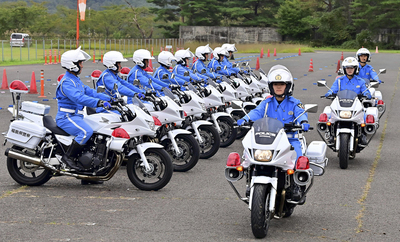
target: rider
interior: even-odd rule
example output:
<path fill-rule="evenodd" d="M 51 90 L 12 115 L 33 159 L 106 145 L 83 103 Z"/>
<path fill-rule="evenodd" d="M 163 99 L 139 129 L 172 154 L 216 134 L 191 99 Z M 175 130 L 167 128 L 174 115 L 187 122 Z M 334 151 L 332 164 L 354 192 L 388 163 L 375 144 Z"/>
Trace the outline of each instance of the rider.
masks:
<path fill-rule="evenodd" d="M 357 61 L 354 57 L 346 57 L 342 63 L 342 70 L 345 75 L 336 79 L 329 91 L 325 95 L 326 98 L 342 90 L 351 90 L 357 93 L 357 95 L 364 95 L 367 99 L 371 99 L 371 95 L 369 91 L 366 86 L 365 81 L 357 75 L 358 73 L 359 65 Z M 367 145 L 367 140 L 366 135 L 362 132 L 360 143 L 362 145 Z M 330 140 L 331 143 L 334 140 Z"/>
<path fill-rule="evenodd" d="M 81 72 L 83 67 L 83 62 L 89 60 L 90 56 L 79 47 L 78 49 L 65 52 L 61 57 L 61 66 L 67 70 L 65 75 L 63 76 L 58 85 L 56 91 L 56 96 L 58 103 L 58 112 L 56 116 L 56 122 L 58 126 L 69 134 L 75 136 L 75 137 L 65 154 L 63 155 L 61 160 L 71 168 L 78 170 L 81 169 L 75 164 L 74 159 L 82 150 L 85 143 L 89 140 L 93 133 L 92 129 L 83 119 L 83 110 L 84 106 L 110 108 L 110 97 L 104 94 L 98 93 L 93 89 L 83 84 L 83 83 L 78 76 Z"/>
<path fill-rule="evenodd" d="M 157 60 L 160 65 L 160 67 L 154 72 L 153 77 L 158 79 L 158 80 L 162 81 L 167 84 L 180 85 L 182 85 L 186 83 L 186 81 L 176 74 L 174 78 L 173 79 L 171 73 L 168 68 L 172 68 L 172 62 L 173 60 L 177 60 L 173 54 L 171 52 L 167 51 L 162 51 L 158 56 Z"/>
<path fill-rule="evenodd" d="M 206 83 L 208 78 L 207 76 L 197 73 L 193 73 L 193 71 L 188 68 L 189 59 L 194 57 L 194 55 L 190 50 L 189 48 L 185 50 L 179 50 L 175 52 L 175 57 L 177 61 L 177 65 L 174 66 L 173 73 L 188 82 L 192 79 L 192 80 L 199 81 L 204 80 Z"/>
<path fill-rule="evenodd" d="M 224 56 L 223 61 L 222 59 L 222 64 L 226 66 L 227 66 L 228 69 L 236 74 L 239 73 L 240 69 L 236 67 L 233 67 L 233 65 L 228 59 L 228 57 Z M 226 43 L 221 46 L 222 48 L 226 48 L 229 54 L 229 58 L 231 59 L 235 59 L 233 57 L 233 53 L 237 51 L 237 47 L 236 49 L 235 44 L 230 44 Z"/>
<path fill-rule="evenodd" d="M 117 74 L 121 71 L 122 65 L 121 67 L 121 62 L 127 62 L 127 61 L 120 52 L 116 51 L 110 51 L 105 53 L 103 59 L 103 65 L 107 68 L 100 76 L 96 84 L 96 87 L 103 86 L 105 87 L 105 93 L 114 98 L 116 98 L 116 92 L 114 89 L 114 85 L 116 84 L 118 88 L 118 92 L 122 95 L 128 96 L 128 103 L 132 103 L 132 97 L 137 96 L 142 99 L 145 96 L 140 92 L 144 92 L 135 86 L 126 81 L 122 80 Z"/>
<path fill-rule="evenodd" d="M 361 78 L 365 78 L 369 80 L 371 79 L 377 82 L 382 83 L 377 74 L 371 65 L 366 64 L 366 62 L 370 62 L 371 60 L 371 55 L 369 50 L 365 48 L 361 48 L 357 51 L 356 56 L 356 57 L 359 63 L 359 72 L 357 75 Z"/>
<path fill-rule="evenodd" d="M 155 90 L 160 91 L 164 87 L 168 87 L 169 85 L 160 81 L 153 77 L 145 71 L 143 70 L 148 67 L 149 61 L 150 60 L 155 58 L 151 56 L 151 55 L 149 51 L 144 49 L 139 49 L 134 52 L 133 57 L 133 61 L 136 65 L 130 71 L 127 77 L 128 82 L 132 84 L 133 84 L 134 80 L 139 80 L 141 85 L 148 88 L 152 89 L 154 87 Z"/>
<path fill-rule="evenodd" d="M 208 67 L 209 68 L 213 70 L 219 74 L 226 75 L 224 76 L 229 76 L 234 74 L 236 73 L 232 71 L 227 68 L 228 67 L 223 64 L 224 57 L 225 58 L 230 55 L 229 54 L 226 48 L 218 47 L 216 47 L 213 52 L 214 58 L 209 62 Z"/>
<path fill-rule="evenodd" d="M 208 60 L 208 55 L 212 53 L 213 50 L 210 48 L 208 44 L 205 46 L 200 46 L 196 48 L 195 54 L 198 59 L 193 65 L 192 68 L 194 72 L 196 69 L 196 72 L 214 79 L 219 79 L 223 76 L 217 73 L 213 72 L 212 72 L 208 69 L 204 63 L 204 62 Z M 221 82 L 220 80 L 216 82 Z"/>
<path fill-rule="evenodd" d="M 298 100 L 291 96 L 294 88 L 293 78 L 289 70 L 285 67 L 281 65 L 277 65 L 272 67 L 268 74 L 268 84 L 271 96 L 264 100 L 260 104 L 241 119 L 237 121 L 238 126 L 243 125 L 243 123 L 250 120 L 255 121 L 266 116 L 277 119 L 283 123 L 292 123 L 296 117 L 297 118 L 296 122 L 301 125 L 303 131 L 308 131 L 310 127 L 308 123 L 308 117 L 307 112 L 301 115 L 304 111 L 304 105 Z M 303 155 L 302 152 L 301 144 L 298 138 L 297 132 L 287 132 L 289 142 L 295 149 L 297 156 L 296 160 Z M 294 200 L 299 200 L 302 196 L 299 186 L 295 185 L 293 188 L 293 196 Z M 300 189 L 304 191 L 304 187 Z"/>

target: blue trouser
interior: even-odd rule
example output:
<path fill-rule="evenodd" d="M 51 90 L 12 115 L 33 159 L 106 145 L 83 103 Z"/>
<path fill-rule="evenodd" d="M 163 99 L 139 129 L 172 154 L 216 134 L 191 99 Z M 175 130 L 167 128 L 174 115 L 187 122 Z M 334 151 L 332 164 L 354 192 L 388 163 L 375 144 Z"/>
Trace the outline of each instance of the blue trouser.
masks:
<path fill-rule="evenodd" d="M 81 145 L 83 145 L 89 140 L 93 133 L 93 129 L 83 120 L 83 115 L 77 114 L 71 114 L 67 113 L 63 118 L 56 119 L 57 125 L 59 127 L 69 134 L 75 136 L 75 141 Z"/>
<path fill-rule="evenodd" d="M 296 152 L 297 156 L 296 158 L 296 162 L 299 157 L 303 155 L 302 153 L 301 144 L 298 138 L 288 138 L 289 142 L 294 148 Z"/>

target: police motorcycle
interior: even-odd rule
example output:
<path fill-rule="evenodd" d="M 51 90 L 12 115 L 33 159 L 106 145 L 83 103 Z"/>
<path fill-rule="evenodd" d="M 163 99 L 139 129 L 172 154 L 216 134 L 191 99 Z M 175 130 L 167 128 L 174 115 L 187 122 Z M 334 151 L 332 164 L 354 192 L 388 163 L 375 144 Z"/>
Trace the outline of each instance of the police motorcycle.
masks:
<path fill-rule="evenodd" d="M 366 99 L 364 99 L 362 103 L 364 107 L 377 107 L 379 114 L 379 118 L 383 115 L 386 110 L 386 104 L 383 100 L 383 97 L 381 92 L 375 89 L 378 88 L 380 84 L 375 81 L 371 79 L 371 80 L 364 78 L 362 79 L 365 81 L 366 85 L 370 92 L 372 97 L 370 100 Z M 380 69 L 378 73 L 378 75 L 386 73 L 386 69 Z M 372 87 L 370 86 L 374 83 L 377 83 Z M 383 80 L 382 83 L 384 83 Z"/>
<path fill-rule="evenodd" d="M 253 234 L 256 238 L 263 238 L 267 235 L 271 219 L 275 218 L 279 219 L 291 216 L 296 206 L 304 204 L 308 193 L 314 182 L 314 176 L 320 176 L 324 174 L 324 169 L 328 162 L 326 155 L 326 144 L 321 141 L 313 141 L 307 146 L 305 137 L 302 134 L 301 125 L 296 125 L 295 121 L 306 112 L 317 112 L 318 108 L 316 104 L 307 104 L 303 113 L 296 118 L 293 123 L 285 124 L 278 120 L 267 117 L 262 118 L 253 122 L 248 122 L 244 124 L 252 126 L 242 141 L 243 147 L 243 153 L 242 157 L 236 152 L 230 153 L 227 159 L 225 170 L 225 176 L 228 182 L 240 200 L 247 204 L 251 214 L 251 226 Z M 302 147 L 303 155 L 296 160 L 297 155 L 289 142 L 286 132 L 293 132 L 298 130 L 298 134 Z M 243 178 L 245 176 L 246 188 L 243 197 L 234 184 Z"/>
<path fill-rule="evenodd" d="M 176 85 L 171 85 L 171 91 L 167 89 L 163 93 L 181 105 L 183 109 L 186 114 L 185 119 L 180 124 L 182 129 L 189 130 L 199 143 L 200 151 L 200 158 L 205 159 L 209 158 L 215 155 L 219 149 L 220 145 L 220 137 L 218 132 L 215 128 L 212 123 L 201 119 L 202 114 L 207 113 L 206 107 L 204 101 L 197 95 L 192 91 L 188 90 L 184 91 L 181 90 L 180 86 Z"/>
<path fill-rule="evenodd" d="M 11 143 L 12 147 L 7 149 L 5 153 L 7 157 L 7 166 L 10 176 L 21 185 L 38 186 L 44 184 L 51 178 L 57 176 L 69 176 L 88 181 L 106 181 L 113 177 L 121 165 L 124 159 L 127 159 L 127 173 L 130 180 L 138 189 L 149 191 L 161 189 L 169 183 L 173 173 L 173 167 L 170 157 L 162 145 L 150 142 L 155 133 L 155 127 L 153 118 L 137 106 L 130 109 L 123 106 L 123 100 L 112 101 L 112 107 L 122 115 L 111 113 L 95 113 L 85 116 L 84 120 L 93 128 L 94 133 L 75 160 L 77 165 L 81 169 L 71 170 L 61 160 L 74 138 L 56 125 L 54 119 L 48 114 L 51 106 L 21 100 L 21 95 L 29 90 L 22 81 L 13 81 L 10 86 L 13 99 L 13 107 L 8 109 L 13 115 L 9 129 L 5 137 L 5 142 Z"/>
<path fill-rule="evenodd" d="M 215 87 L 211 85 L 203 86 L 201 82 L 197 81 L 193 81 L 192 83 L 188 83 L 188 88 L 202 98 L 205 104 L 207 112 L 201 115 L 201 119 L 211 122 L 219 133 L 221 142 L 220 143 L 220 147 L 228 147 L 235 141 L 237 133 L 237 125 L 235 121 L 229 113 L 223 112 L 218 111 L 218 107 L 225 105 L 225 101 L 223 96 Z"/>
<path fill-rule="evenodd" d="M 153 87 L 153 90 L 147 89 L 143 100 L 147 102 L 143 103 L 153 117 L 157 129 L 155 137 L 152 141 L 163 145 L 171 157 L 174 167 L 174 171 L 183 172 L 189 171 L 191 169 L 197 164 L 200 156 L 200 148 L 198 143 L 190 131 L 183 129 L 178 125 L 185 120 L 185 113 L 181 105 L 170 98 L 171 97 L 158 95 L 157 94 Z M 140 85 L 139 81 L 135 79 L 134 85 Z M 169 89 L 164 88 L 162 92 L 166 93 Z"/>
<path fill-rule="evenodd" d="M 325 106 L 323 113 L 320 114 L 317 124 L 318 133 L 329 148 L 338 153 L 340 168 L 343 169 L 347 169 L 349 159 L 354 159 L 357 153 L 361 152 L 369 143 L 375 134 L 378 127 L 379 113 L 377 107 L 370 107 L 364 108 L 362 101 L 364 99 L 362 95 L 357 95 L 357 93 L 351 90 L 342 90 L 328 97 L 322 96 L 320 97 L 332 100 L 331 106 Z M 324 86 L 330 89 L 327 85 L 325 81 L 317 81 L 318 86 Z M 379 85 L 377 82 L 370 84 L 369 88 Z M 365 145 L 360 142 L 363 136 L 365 137 Z"/>

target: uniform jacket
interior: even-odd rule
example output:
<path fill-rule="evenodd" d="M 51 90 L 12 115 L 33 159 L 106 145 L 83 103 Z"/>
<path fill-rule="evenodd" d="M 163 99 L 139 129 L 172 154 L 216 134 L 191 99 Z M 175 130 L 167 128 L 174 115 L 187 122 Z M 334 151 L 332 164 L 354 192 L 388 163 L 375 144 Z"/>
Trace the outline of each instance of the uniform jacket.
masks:
<path fill-rule="evenodd" d="M 141 68 L 140 66 L 136 65 L 136 66 L 132 68 L 128 75 L 127 79 L 130 84 L 133 84 L 133 82 L 136 78 L 137 79 L 139 80 L 141 85 L 148 88 L 152 89 L 152 85 L 153 86 L 155 90 L 161 91 L 162 87 L 168 87 L 169 85 L 160 81 L 155 78 L 154 78 Z M 151 85 L 149 84 L 149 80 L 153 80 L 152 81 Z"/>
<path fill-rule="evenodd" d="M 340 77 L 336 79 L 331 88 L 332 89 L 328 91 L 328 94 L 336 93 L 341 90 L 351 90 L 355 92 L 359 95 L 361 94 L 368 97 L 369 98 L 371 98 L 371 95 L 365 84 L 365 81 L 356 75 L 355 74 L 351 80 L 350 81 L 346 75 Z"/>
<path fill-rule="evenodd" d="M 203 74 L 201 75 L 204 75 L 214 79 L 217 78 L 221 77 L 223 75 L 213 72 L 209 72 L 211 71 L 207 68 L 202 60 L 199 59 L 193 64 L 192 69 L 198 71 L 196 72 L 201 74 L 203 70 L 207 71 Z"/>
<path fill-rule="evenodd" d="M 363 68 L 360 63 L 359 65 L 359 71 L 358 75 L 361 79 L 362 78 L 372 79 L 378 82 L 381 82 L 377 74 L 371 65 L 366 64 Z"/>

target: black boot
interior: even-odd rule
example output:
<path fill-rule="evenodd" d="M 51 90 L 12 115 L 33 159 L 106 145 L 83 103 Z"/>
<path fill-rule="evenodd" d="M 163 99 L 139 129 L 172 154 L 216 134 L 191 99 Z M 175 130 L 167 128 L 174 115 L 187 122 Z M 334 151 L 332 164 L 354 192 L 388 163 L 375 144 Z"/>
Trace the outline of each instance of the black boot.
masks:
<path fill-rule="evenodd" d="M 75 164 L 74 159 L 78 153 L 79 154 L 82 151 L 83 147 L 84 146 L 82 146 L 74 140 L 73 140 L 72 144 L 69 147 L 67 151 L 63 156 L 61 160 L 72 169 L 79 170 L 81 169 Z"/>

